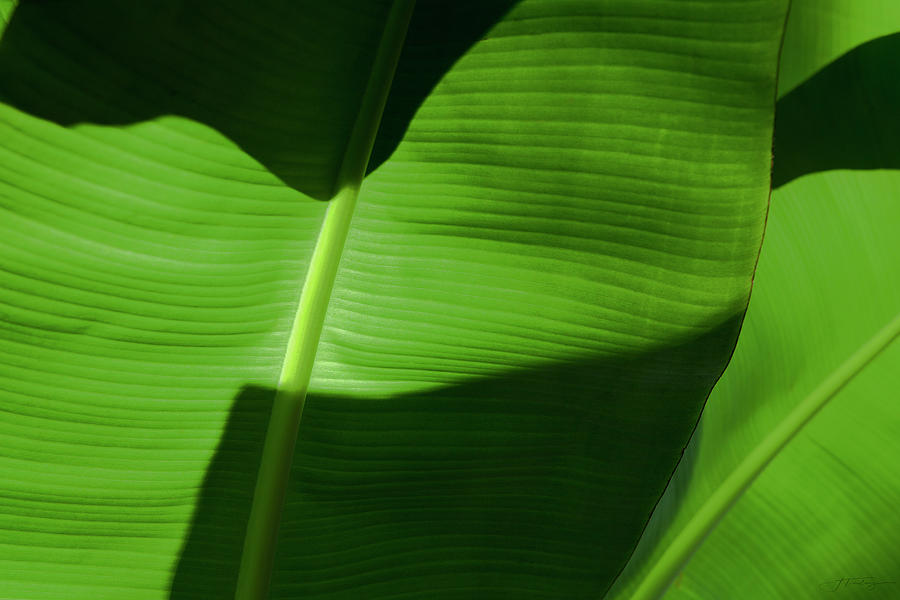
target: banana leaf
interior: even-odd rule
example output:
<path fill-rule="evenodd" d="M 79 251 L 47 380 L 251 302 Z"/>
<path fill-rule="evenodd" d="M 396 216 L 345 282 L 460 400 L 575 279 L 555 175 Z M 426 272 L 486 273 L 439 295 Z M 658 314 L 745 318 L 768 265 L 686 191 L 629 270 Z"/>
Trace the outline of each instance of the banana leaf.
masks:
<path fill-rule="evenodd" d="M 477 2 L 310 2 L 27 0 L 0 5 L 7 24 L 0 39 L 1 387 L 0 596 L 19 599 L 192 598 L 601 598 L 625 566 L 688 443 L 709 392 L 729 360 L 745 310 L 766 216 L 777 61 L 787 0 L 716 2 L 541 0 Z"/>

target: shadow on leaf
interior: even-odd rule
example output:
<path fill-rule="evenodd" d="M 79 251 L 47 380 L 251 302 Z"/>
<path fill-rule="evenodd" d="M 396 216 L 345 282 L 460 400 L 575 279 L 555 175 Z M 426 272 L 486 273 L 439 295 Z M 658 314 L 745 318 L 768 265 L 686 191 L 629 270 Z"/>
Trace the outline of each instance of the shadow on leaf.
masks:
<path fill-rule="evenodd" d="M 899 33 L 871 41 L 856 48 L 835 61 L 777 102 L 775 123 L 773 187 L 777 188 L 803 175 L 835 169 L 900 169 L 900 37 Z"/>
<path fill-rule="evenodd" d="M 605 592 L 630 556 L 696 425 L 704 403 L 736 340 L 740 320 L 736 317 L 700 336 L 636 356 L 598 358 L 512 371 L 426 391 L 383 397 L 365 394 L 351 397 L 311 394 L 307 401 L 281 528 L 271 598 L 349 599 L 393 597 L 428 598 L 599 598 Z M 193 524 L 173 580 L 171 599 L 232 597 L 259 450 L 273 392 L 249 387 L 241 392 L 205 482 Z"/>
<path fill-rule="evenodd" d="M 233 598 L 239 564 L 265 435 L 274 396 L 273 390 L 249 386 L 242 389 L 233 402 L 225 429 L 213 458 L 207 469 L 193 519 L 172 580 L 170 599 L 183 600 L 191 598 Z"/>
<path fill-rule="evenodd" d="M 315 199 L 326 200 L 332 196 L 338 171 L 358 109 L 390 3 L 385 0 L 361 3 L 350 0 L 330 2 L 263 0 L 160 0 L 151 3 L 114 0 L 21 0 L 0 42 L 0 99 L 29 114 L 63 125 L 90 124 L 117 126 L 147 121 L 166 114 L 183 116 L 218 130 L 288 185 Z M 516 2 L 512 0 L 453 2 L 445 0 L 421 0 L 417 8 L 368 171 L 376 169 L 394 150 L 419 106 L 450 67 Z"/>

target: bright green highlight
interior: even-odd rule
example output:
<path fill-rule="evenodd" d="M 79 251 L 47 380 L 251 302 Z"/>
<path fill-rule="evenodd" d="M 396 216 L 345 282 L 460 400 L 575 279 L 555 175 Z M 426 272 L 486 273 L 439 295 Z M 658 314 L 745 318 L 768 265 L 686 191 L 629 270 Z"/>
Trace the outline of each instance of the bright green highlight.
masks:
<path fill-rule="evenodd" d="M 0 33 L 9 20 L 17 4 L 18 0 L 0 0 Z"/>
<path fill-rule="evenodd" d="M 414 5 L 416 0 L 395 0 L 387 19 L 384 34 L 375 56 L 371 74 L 338 176 L 339 190 L 330 203 L 307 273 L 289 340 L 274 402 L 249 519 L 235 596 L 236 600 L 263 600 L 267 595 L 277 536 L 288 478 L 309 381 L 333 285 L 351 223 L 361 183 Z"/>
<path fill-rule="evenodd" d="M 319 239 L 310 264 L 288 345 L 277 392 L 274 401 L 259 470 L 259 474 L 248 524 L 236 594 L 236 600 L 252 600 L 266 597 L 284 496 L 313 362 L 336 270 L 352 216 L 358 190 L 350 187 L 341 190 L 330 203 Z"/>

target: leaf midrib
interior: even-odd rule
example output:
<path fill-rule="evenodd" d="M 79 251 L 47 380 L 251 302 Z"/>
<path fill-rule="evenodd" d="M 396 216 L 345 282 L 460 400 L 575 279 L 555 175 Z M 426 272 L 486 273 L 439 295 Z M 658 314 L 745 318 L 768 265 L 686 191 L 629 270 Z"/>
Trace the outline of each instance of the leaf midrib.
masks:
<path fill-rule="evenodd" d="M 329 203 L 306 276 L 293 322 L 266 435 L 243 548 L 235 595 L 235 600 L 261 600 L 267 596 L 279 524 L 296 441 L 310 378 L 328 305 L 362 181 L 366 170 L 415 2 L 415 0 L 393 0 L 369 77 L 338 173 L 332 198 Z"/>
<path fill-rule="evenodd" d="M 890 322 L 865 342 L 846 360 L 828 374 L 815 389 L 811 392 L 758 444 L 750 451 L 738 466 L 713 493 L 681 530 L 643 580 L 630 600 L 655 600 L 660 598 L 705 539 L 775 457 L 813 418 L 817 413 L 900 335 L 900 312 Z"/>

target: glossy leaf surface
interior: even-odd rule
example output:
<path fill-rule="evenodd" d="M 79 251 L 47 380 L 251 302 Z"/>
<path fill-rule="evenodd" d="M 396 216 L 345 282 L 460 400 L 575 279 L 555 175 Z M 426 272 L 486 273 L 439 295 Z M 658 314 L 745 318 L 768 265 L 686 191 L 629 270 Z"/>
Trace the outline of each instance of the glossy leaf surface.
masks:
<path fill-rule="evenodd" d="M 418 3 L 343 251 L 322 262 L 338 268 L 312 373 L 278 546 L 271 597 L 338 598 L 599 597 L 624 565 L 686 444 L 705 399 L 735 345 L 766 213 L 776 59 L 787 2 L 776 0 L 721 2 L 531 0 L 522 2 Z M 5 534 L 0 595 L 18 598 L 223 598 L 232 596 L 266 421 L 284 358 L 299 350 L 289 333 L 331 198 L 360 183 L 341 180 L 366 92 L 379 68 L 374 57 L 389 14 L 387 3 L 156 3 L 152 9 L 111 2 L 31 2 L 18 6 L 0 42 L 3 234 L 3 480 L 1 527 Z"/>

